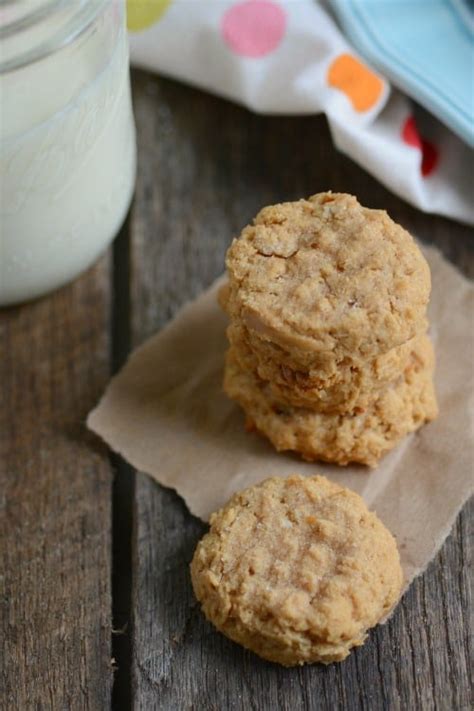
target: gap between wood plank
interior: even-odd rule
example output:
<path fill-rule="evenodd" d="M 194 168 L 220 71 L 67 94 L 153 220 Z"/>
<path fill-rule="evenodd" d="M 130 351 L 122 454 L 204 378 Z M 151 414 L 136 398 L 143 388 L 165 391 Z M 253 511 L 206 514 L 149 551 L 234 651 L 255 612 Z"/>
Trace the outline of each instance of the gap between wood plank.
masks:
<path fill-rule="evenodd" d="M 131 709 L 131 658 L 132 650 L 131 613 L 133 504 L 135 484 L 134 469 L 118 455 L 112 453 L 110 457 L 114 475 L 112 492 L 112 654 L 115 661 L 114 679 L 112 693 L 112 709 Z M 113 375 L 122 367 L 129 353 L 131 341 L 130 320 L 130 214 L 124 224 L 113 245 L 112 308 L 111 319 L 111 366 Z"/>

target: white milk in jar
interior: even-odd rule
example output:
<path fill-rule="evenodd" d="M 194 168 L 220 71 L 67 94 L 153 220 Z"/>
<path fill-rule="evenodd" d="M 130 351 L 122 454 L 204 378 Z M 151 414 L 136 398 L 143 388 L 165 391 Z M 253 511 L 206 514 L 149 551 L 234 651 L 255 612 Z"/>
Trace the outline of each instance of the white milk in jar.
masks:
<path fill-rule="evenodd" d="M 134 187 L 136 152 L 129 80 L 127 35 L 122 0 L 16 0 L 0 8 L 0 305 L 11 304 L 36 297 L 66 283 L 92 264 L 117 233 L 127 212 Z"/>

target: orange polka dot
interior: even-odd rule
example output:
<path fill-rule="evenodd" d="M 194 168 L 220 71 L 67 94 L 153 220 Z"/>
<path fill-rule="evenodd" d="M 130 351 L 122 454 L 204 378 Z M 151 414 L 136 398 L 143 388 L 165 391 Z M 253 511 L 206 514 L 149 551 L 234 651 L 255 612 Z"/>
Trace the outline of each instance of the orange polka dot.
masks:
<path fill-rule="evenodd" d="M 381 97 L 383 92 L 384 82 L 366 66 L 356 58 L 348 54 L 341 54 L 330 65 L 327 76 L 327 81 L 330 86 L 340 90 L 348 97 L 351 102 L 354 109 L 358 112 L 364 112 L 374 107 Z"/>

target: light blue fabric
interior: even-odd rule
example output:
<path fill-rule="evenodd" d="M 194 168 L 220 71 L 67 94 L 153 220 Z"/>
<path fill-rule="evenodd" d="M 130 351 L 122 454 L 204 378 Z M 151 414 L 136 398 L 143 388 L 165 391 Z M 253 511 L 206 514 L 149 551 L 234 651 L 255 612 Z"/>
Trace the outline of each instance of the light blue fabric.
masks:
<path fill-rule="evenodd" d="M 469 144 L 474 146 L 474 15 L 472 0 L 329 0 L 345 32 L 359 53 L 398 87 L 437 117 Z"/>

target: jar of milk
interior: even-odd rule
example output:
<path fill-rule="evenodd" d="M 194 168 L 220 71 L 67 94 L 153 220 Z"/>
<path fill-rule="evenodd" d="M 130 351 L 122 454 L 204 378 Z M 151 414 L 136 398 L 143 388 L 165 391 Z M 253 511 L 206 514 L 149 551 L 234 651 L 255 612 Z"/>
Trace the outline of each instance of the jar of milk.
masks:
<path fill-rule="evenodd" d="M 92 264 L 116 235 L 128 210 L 135 183 L 136 148 L 129 80 L 128 48 L 125 24 L 125 10 L 122 0 L 10 0 L 0 8 L 0 306 L 37 297 L 66 283 Z"/>

